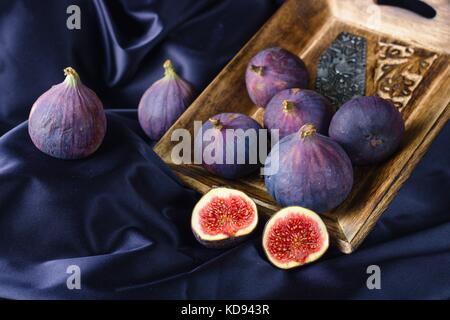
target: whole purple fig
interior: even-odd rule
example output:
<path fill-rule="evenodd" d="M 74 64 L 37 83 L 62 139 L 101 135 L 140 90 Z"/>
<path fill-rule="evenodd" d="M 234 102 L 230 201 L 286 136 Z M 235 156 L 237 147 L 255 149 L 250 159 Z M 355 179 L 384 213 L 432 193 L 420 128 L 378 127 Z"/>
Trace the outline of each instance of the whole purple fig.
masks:
<path fill-rule="evenodd" d="M 266 160 L 265 169 L 266 173 L 265 184 L 272 197 L 282 206 L 302 206 L 321 213 L 328 211 L 338 206 L 350 193 L 353 183 L 353 170 L 351 162 L 344 150 L 335 142 L 329 138 L 317 133 L 314 124 L 305 124 L 299 131 L 283 138 L 274 146 Z"/>
<path fill-rule="evenodd" d="M 165 73 L 163 78 L 155 82 L 146 90 L 141 99 L 138 108 L 138 117 L 140 125 L 149 138 L 153 140 L 159 140 L 192 102 L 194 97 L 192 86 L 186 81 L 176 74 L 170 60 L 166 60 L 164 64 Z"/>
<path fill-rule="evenodd" d="M 221 113 L 211 118 L 203 124 L 202 130 L 197 133 L 195 144 L 196 152 L 201 154 L 202 166 L 207 170 L 212 173 L 229 179 L 233 179 L 245 176 L 257 170 L 260 166 L 258 160 L 259 130 L 261 127 L 255 120 L 243 114 L 237 113 Z"/>
<path fill-rule="evenodd" d="M 303 61 L 297 56 L 284 49 L 277 47 L 263 50 L 253 57 L 248 64 L 246 71 L 246 84 L 248 93 L 252 101 L 258 106 L 265 107 L 271 98 L 277 93 L 283 90 L 291 88 L 307 88 L 309 76 Z"/>
<path fill-rule="evenodd" d="M 386 159 L 394 153 L 400 145 L 404 130 L 404 123 L 400 113 L 391 102 L 376 96 L 356 97 L 342 105 L 333 117 L 330 124 L 329 132 L 329 136 L 340 144 L 347 152 L 350 158 L 355 165 L 366 165 L 378 163 Z"/>
<path fill-rule="evenodd" d="M 305 123 L 311 123 L 316 127 L 318 132 L 323 134 L 327 133 L 329 124 L 333 113 L 333 108 L 327 99 L 314 91 L 303 89 L 296 88 L 284 90 L 276 94 L 270 101 L 266 107 L 264 114 L 264 127 L 270 130 L 275 129 L 279 129 L 279 135 L 280 139 L 299 130 Z"/>
<path fill-rule="evenodd" d="M 55 85 L 39 97 L 33 105 L 29 117 L 29 134 L 35 146 L 44 153 L 57 158 L 66 159 L 76 159 L 86 157 L 95 152 L 101 144 L 106 132 L 106 118 L 102 103 L 95 93 L 81 83 L 79 76 L 73 68 L 69 67 L 64 70 L 66 78 L 62 83 Z"/>

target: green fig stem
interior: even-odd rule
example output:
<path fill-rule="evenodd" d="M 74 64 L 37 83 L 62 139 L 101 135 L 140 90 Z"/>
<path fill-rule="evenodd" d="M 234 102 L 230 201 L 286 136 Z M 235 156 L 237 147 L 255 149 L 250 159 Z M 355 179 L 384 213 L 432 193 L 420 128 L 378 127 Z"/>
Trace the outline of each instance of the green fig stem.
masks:
<path fill-rule="evenodd" d="M 165 71 L 164 75 L 168 77 L 177 77 L 177 75 L 173 67 L 172 63 L 170 59 L 168 59 L 164 62 L 163 66 L 165 70 Z"/>
<path fill-rule="evenodd" d="M 257 66 L 252 64 L 251 66 L 250 64 L 250 70 L 255 73 L 259 75 L 260 76 L 264 75 L 263 74 L 264 68 L 263 66 Z"/>
<path fill-rule="evenodd" d="M 313 124 L 309 123 L 308 123 L 304 125 L 300 128 L 300 135 L 302 139 L 306 138 L 307 137 L 315 135 L 317 130 L 315 126 Z"/>
<path fill-rule="evenodd" d="M 295 105 L 292 101 L 284 100 L 283 100 L 282 104 L 283 110 L 284 112 L 288 112 L 292 110 L 295 106 Z"/>
<path fill-rule="evenodd" d="M 213 128 L 217 129 L 221 129 L 223 126 L 220 122 L 220 120 L 214 118 L 210 118 L 209 120 L 213 126 Z"/>
<path fill-rule="evenodd" d="M 65 84 L 71 86 L 71 87 L 75 87 L 81 82 L 78 73 L 72 67 L 68 67 L 64 69 L 64 74 L 66 77 L 64 81 Z"/>

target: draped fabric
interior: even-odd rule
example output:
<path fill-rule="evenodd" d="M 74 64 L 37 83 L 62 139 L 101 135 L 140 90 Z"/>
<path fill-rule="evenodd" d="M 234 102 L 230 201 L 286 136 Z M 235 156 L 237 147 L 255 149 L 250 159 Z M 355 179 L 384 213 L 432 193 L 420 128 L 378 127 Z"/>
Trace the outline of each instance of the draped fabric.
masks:
<path fill-rule="evenodd" d="M 190 215 L 199 195 L 181 184 L 170 170 L 151 149 L 154 142 L 145 137 L 137 122 L 136 107 L 144 90 L 163 74 L 162 63 L 167 58 L 172 59 L 176 70 L 200 92 L 279 6 L 280 1 L 262 0 L 110 0 L 59 0 L 45 1 L 23 0 L 2 0 L 0 4 L 0 298 L 18 299 L 169 298 L 305 299 L 310 298 L 450 298 L 450 247 L 449 152 L 450 130 L 447 125 L 361 247 L 352 255 L 344 255 L 332 248 L 317 263 L 292 271 L 278 270 L 267 261 L 261 247 L 262 224 L 249 240 L 231 249 L 206 249 L 197 243 L 190 229 Z M 97 92 L 107 109 L 108 128 L 104 143 L 94 155 L 82 160 L 66 161 L 50 158 L 36 149 L 29 138 L 26 120 L 33 101 L 52 85 L 63 81 L 62 69 L 67 66 L 76 68 L 85 84 Z M 77 4 L 81 10 L 81 30 L 67 30 L 67 6 Z M 70 265 L 79 266 L 81 273 L 81 290 L 68 290 L 66 283 Z M 381 290 L 369 290 L 366 285 L 370 264 L 381 268 Z"/>

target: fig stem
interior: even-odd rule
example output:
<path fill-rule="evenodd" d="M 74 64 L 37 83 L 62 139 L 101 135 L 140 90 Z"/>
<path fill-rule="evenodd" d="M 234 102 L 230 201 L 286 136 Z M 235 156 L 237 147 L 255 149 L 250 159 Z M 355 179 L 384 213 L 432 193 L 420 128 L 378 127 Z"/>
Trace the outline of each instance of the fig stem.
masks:
<path fill-rule="evenodd" d="M 72 67 L 68 67 L 64 69 L 64 74 L 66 77 L 64 81 L 67 85 L 74 87 L 77 86 L 80 81 L 80 78 L 77 72 Z"/>
<path fill-rule="evenodd" d="M 380 138 L 372 138 L 370 141 L 370 143 L 372 147 L 376 147 L 382 144 L 383 144 L 383 140 Z"/>
<path fill-rule="evenodd" d="M 220 129 L 223 127 L 221 123 L 220 124 L 220 120 L 214 118 L 210 118 L 209 120 L 213 126 L 213 128 Z"/>
<path fill-rule="evenodd" d="M 312 136 L 315 134 L 316 134 L 317 129 L 316 128 L 313 124 L 309 123 L 308 123 L 304 125 L 300 128 L 300 135 L 303 139 L 307 137 Z"/>
<path fill-rule="evenodd" d="M 164 62 L 163 66 L 165 70 L 165 71 L 164 75 L 170 77 L 176 77 L 177 75 L 173 67 L 172 63 L 170 59 L 168 59 Z"/>
<path fill-rule="evenodd" d="M 292 110 L 295 106 L 293 102 L 292 101 L 284 100 L 283 100 L 282 104 L 283 110 L 284 112 L 288 112 Z"/>
<path fill-rule="evenodd" d="M 257 66 L 252 64 L 251 66 L 250 64 L 250 70 L 255 73 L 259 75 L 260 76 L 264 75 L 263 74 L 264 67 L 262 66 Z"/>

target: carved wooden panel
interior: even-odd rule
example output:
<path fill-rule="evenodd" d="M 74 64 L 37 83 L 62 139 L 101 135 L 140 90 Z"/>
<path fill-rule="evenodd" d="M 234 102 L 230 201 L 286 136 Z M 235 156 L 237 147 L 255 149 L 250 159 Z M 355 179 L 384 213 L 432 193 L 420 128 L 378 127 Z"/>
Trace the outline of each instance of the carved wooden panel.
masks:
<path fill-rule="evenodd" d="M 317 68 L 316 81 L 316 91 L 329 98 L 333 105 L 337 108 L 349 100 L 356 96 L 362 96 L 365 94 L 366 80 L 366 53 L 367 43 L 365 38 L 347 32 L 343 32 L 338 35 L 329 48 L 326 49 L 319 59 Z"/>
<path fill-rule="evenodd" d="M 401 110 L 407 105 L 414 91 L 419 85 L 430 68 L 438 56 L 436 53 L 414 47 L 392 42 L 382 39 L 377 44 L 375 48 L 376 62 L 374 81 L 376 84 L 376 94 L 393 102 L 395 106 Z"/>

